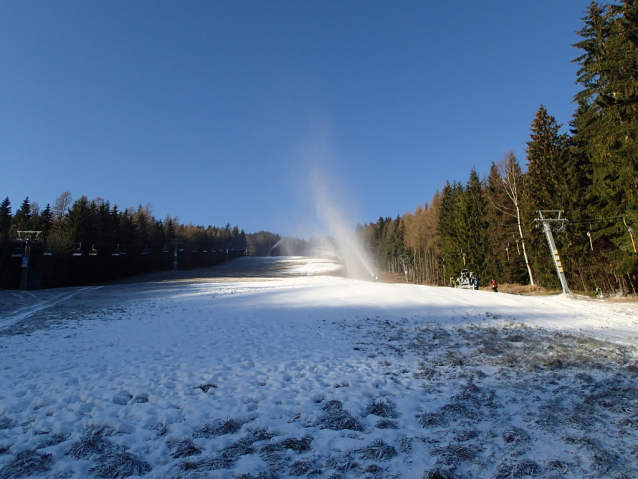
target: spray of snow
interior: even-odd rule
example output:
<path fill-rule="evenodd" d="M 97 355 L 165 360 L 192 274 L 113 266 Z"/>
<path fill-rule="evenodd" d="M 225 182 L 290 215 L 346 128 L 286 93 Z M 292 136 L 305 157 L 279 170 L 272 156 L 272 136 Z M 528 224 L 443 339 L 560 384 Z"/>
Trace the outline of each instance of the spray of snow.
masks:
<path fill-rule="evenodd" d="M 341 164 L 333 146 L 332 136 L 326 125 L 314 125 L 313 129 L 293 147 L 291 163 L 294 180 L 294 187 L 298 189 L 299 203 L 296 207 L 306 208 L 294 228 L 300 237 L 313 238 L 313 245 L 316 249 L 308 254 L 323 256 L 337 256 L 346 269 L 349 277 L 359 279 L 370 280 L 375 278 L 373 267 L 362 241 L 356 233 L 356 189 L 354 182 L 340 181 L 348 178 L 348 174 L 340 169 Z M 299 181 L 300 178 L 307 178 L 307 182 Z"/>
<path fill-rule="evenodd" d="M 338 206 L 336 200 L 337 196 L 324 177 L 317 171 L 313 171 L 311 179 L 314 203 L 317 216 L 323 227 L 327 230 L 329 235 L 333 240 L 334 251 L 348 270 L 348 276 L 355 278 L 371 279 L 375 277 L 369 258 L 361 240 L 356 234 L 353 222 L 348 220 L 344 213 L 344 205 Z"/>

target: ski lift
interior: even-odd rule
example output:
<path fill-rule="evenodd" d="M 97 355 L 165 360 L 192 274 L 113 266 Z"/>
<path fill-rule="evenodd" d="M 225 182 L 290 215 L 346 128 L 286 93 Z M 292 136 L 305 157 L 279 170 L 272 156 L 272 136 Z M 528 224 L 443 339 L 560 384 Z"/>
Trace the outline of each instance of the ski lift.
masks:
<path fill-rule="evenodd" d="M 14 248 L 11 253 L 11 257 L 23 257 L 23 253 L 22 248 Z"/>
<path fill-rule="evenodd" d="M 198 248 L 194 247 L 196 248 L 192 248 L 191 252 L 193 253 L 197 253 L 198 252 Z"/>
<path fill-rule="evenodd" d="M 52 248 L 45 248 L 43 254 L 45 256 L 51 256 L 53 255 L 53 251 Z"/>
<path fill-rule="evenodd" d="M 89 256 L 97 256 L 98 252 L 98 251 L 95 247 L 95 245 L 94 244 L 89 252 Z"/>
<path fill-rule="evenodd" d="M 83 251 L 80 243 L 78 248 L 74 249 L 73 253 L 72 251 L 72 256 L 74 256 L 79 257 L 83 255 Z"/>
<path fill-rule="evenodd" d="M 208 253 L 208 250 L 207 249 L 203 249 L 202 253 L 203 252 L 204 253 Z"/>
<path fill-rule="evenodd" d="M 163 248 L 163 253 L 169 253 L 169 249 L 168 244 L 165 244 Z"/>
<path fill-rule="evenodd" d="M 184 247 L 182 246 L 180 247 L 179 248 L 179 252 L 184 252 Z"/>
<path fill-rule="evenodd" d="M 120 256 L 122 254 L 118 244 L 116 249 L 112 251 L 112 256 Z"/>
<path fill-rule="evenodd" d="M 124 256 L 127 255 L 127 250 L 124 248 L 123 247 L 120 251 L 120 255 Z M 118 247 L 119 249 L 119 244 Z"/>
<path fill-rule="evenodd" d="M 150 249 L 147 244 L 147 246 L 142 250 L 141 254 L 144 255 L 148 255 L 150 253 Z"/>

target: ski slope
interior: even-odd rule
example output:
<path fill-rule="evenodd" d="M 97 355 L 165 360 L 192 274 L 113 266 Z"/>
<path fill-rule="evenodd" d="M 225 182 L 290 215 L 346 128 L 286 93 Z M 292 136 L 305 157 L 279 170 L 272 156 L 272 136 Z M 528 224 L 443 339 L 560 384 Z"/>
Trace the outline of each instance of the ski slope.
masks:
<path fill-rule="evenodd" d="M 277 273 L 267 278 L 166 281 L 30 292 L 0 291 L 0 477 L 84 478 L 93 477 L 203 478 L 374 477 L 382 478 L 465 477 L 635 477 L 638 473 L 638 305 L 557 296 L 529 297 L 490 292 L 359 281 L 336 276 L 338 264 L 314 258 L 268 258 Z M 253 258 L 241 258 L 241 266 L 249 271 Z"/>

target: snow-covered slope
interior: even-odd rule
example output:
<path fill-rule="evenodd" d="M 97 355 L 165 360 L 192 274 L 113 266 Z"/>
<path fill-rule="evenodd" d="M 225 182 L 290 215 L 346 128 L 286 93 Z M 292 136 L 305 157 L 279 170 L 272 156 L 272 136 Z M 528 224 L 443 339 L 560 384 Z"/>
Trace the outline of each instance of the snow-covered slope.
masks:
<path fill-rule="evenodd" d="M 281 279 L 241 281 L 159 283 L 28 293 L 31 305 L 9 308 L 16 291 L 0 293 L 0 477 L 80 478 L 91 477 L 379 477 L 421 478 L 426 477 L 635 477 L 638 449 L 638 305 L 571 299 L 564 296 L 537 298 L 478 291 L 356 281 L 323 274 L 335 270 L 333 263 L 281 258 Z"/>

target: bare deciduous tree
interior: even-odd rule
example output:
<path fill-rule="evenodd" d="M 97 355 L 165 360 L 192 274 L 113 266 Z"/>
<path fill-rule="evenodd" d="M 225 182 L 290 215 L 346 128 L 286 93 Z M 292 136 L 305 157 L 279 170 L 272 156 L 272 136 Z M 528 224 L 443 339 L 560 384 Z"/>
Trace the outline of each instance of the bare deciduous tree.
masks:
<path fill-rule="evenodd" d="M 494 205 L 503 213 L 516 218 L 517 226 L 522 248 L 525 264 L 527 268 L 531 285 L 534 285 L 533 277 L 527 254 L 521 220 L 521 205 L 523 182 L 523 173 L 513 152 L 509 152 L 498 165 L 504 190 L 507 197 L 510 201 L 512 205 Z"/>

